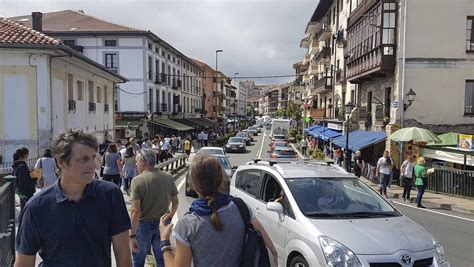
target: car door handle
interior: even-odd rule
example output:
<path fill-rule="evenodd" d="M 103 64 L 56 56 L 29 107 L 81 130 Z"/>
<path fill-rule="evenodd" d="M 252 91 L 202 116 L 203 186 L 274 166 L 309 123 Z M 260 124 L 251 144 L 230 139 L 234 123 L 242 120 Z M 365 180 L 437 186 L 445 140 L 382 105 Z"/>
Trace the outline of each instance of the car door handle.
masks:
<path fill-rule="evenodd" d="M 255 207 L 254 212 L 256 215 L 260 213 L 260 212 L 259 208 L 256 208 Z"/>

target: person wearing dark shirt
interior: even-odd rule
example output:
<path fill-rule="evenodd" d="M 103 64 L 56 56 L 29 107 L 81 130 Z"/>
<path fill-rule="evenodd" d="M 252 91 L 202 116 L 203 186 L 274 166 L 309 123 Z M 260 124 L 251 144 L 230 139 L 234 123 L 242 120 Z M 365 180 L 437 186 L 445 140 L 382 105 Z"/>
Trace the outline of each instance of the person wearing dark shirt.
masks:
<path fill-rule="evenodd" d="M 34 267 L 37 252 L 43 260 L 40 266 L 44 267 L 59 266 L 111 266 L 111 243 L 113 245 L 117 266 L 131 266 L 131 256 L 128 231 L 131 227 L 130 220 L 121 191 L 115 184 L 93 178 L 96 166 L 95 158 L 98 147 L 96 138 L 91 134 L 78 130 L 67 130 L 54 138 L 52 150 L 61 172 L 61 176 L 55 184 L 32 197 L 20 214 L 18 231 L 16 243 L 16 256 L 15 267 Z"/>
<path fill-rule="evenodd" d="M 354 159 L 354 172 L 355 176 L 359 177 L 360 178 L 363 166 L 363 161 L 361 156 L 361 152 L 360 151 L 356 151 Z"/>
<path fill-rule="evenodd" d="M 30 171 L 27 165 L 26 160 L 28 159 L 29 151 L 25 146 L 16 150 L 13 156 L 14 162 L 12 166 L 13 170 L 12 175 L 16 176 L 15 189 L 16 193 L 19 197 L 21 210 L 24 208 L 28 200 L 32 197 L 36 190 L 35 187 L 37 181 L 30 176 Z"/>

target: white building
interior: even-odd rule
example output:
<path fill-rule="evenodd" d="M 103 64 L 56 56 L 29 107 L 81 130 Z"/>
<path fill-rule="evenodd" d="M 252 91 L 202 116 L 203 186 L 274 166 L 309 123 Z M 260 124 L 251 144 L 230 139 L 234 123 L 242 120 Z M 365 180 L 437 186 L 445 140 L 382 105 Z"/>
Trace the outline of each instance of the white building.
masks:
<path fill-rule="evenodd" d="M 3 31 L 0 38 L 0 153 L 3 162 L 11 162 L 14 151 L 19 147 L 26 146 L 30 151 L 30 157 L 36 157 L 41 154 L 43 149 L 50 147 L 52 137 L 60 131 L 67 128 L 77 128 L 96 133 L 101 142 L 106 135 L 112 139 L 114 124 L 113 91 L 115 84 L 125 82 L 126 78 L 105 68 L 55 39 L 6 19 L 0 19 L 0 26 Z"/>
<path fill-rule="evenodd" d="M 149 111 L 157 120 L 168 118 L 175 118 L 200 117 L 202 102 L 202 69 L 191 60 L 168 43 L 150 31 L 132 28 L 101 20 L 86 14 L 82 11 L 63 10 L 56 12 L 44 13 L 34 12 L 35 16 L 29 15 L 11 18 L 27 26 L 31 26 L 35 17 L 41 22 L 42 32 L 61 40 L 67 45 L 75 49 L 91 59 L 103 65 L 107 68 L 127 78 L 128 82 L 119 86 L 116 91 L 115 104 L 119 117 L 125 117 L 123 113 L 133 113 L 144 119 Z"/>

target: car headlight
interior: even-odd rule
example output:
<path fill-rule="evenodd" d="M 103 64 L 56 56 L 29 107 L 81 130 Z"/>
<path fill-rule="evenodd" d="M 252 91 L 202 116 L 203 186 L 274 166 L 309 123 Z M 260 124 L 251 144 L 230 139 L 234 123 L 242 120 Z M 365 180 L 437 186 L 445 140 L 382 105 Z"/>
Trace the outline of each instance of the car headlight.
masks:
<path fill-rule="evenodd" d="M 437 261 L 440 265 L 441 264 L 447 261 L 447 259 L 445 255 L 444 248 L 440 243 L 434 240 L 433 241 L 435 248 L 436 255 Z"/>
<path fill-rule="evenodd" d="M 358 267 L 362 266 L 357 256 L 348 248 L 342 244 L 330 238 L 322 235 L 319 239 L 322 250 L 328 266 L 345 266 Z"/>
<path fill-rule="evenodd" d="M 226 144 L 226 147 L 230 147 L 230 145 L 228 144 Z"/>
<path fill-rule="evenodd" d="M 240 145 L 239 146 L 239 147 L 243 147 L 245 145 L 242 144 Z"/>

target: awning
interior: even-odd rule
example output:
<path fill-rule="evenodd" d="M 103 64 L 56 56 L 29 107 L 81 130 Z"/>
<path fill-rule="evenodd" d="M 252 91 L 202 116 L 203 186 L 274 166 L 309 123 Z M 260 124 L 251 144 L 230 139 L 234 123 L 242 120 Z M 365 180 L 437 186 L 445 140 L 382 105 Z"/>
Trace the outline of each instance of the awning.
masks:
<path fill-rule="evenodd" d="M 201 126 L 201 125 L 194 122 L 190 119 L 172 119 L 173 121 L 186 125 L 190 127 L 197 128 Z"/>
<path fill-rule="evenodd" d="M 314 129 L 317 129 L 319 127 L 323 128 L 322 127 L 321 125 L 314 125 L 309 127 L 303 130 L 306 132 L 310 132 Z"/>
<path fill-rule="evenodd" d="M 342 135 L 342 133 L 331 129 L 326 128 L 325 130 L 318 133 L 315 137 L 322 139 L 326 141 L 329 141 L 327 140 L 332 139 L 338 137 Z"/>
<path fill-rule="evenodd" d="M 357 130 L 349 133 L 349 140 L 348 144 L 349 150 L 354 151 L 360 150 L 367 147 L 380 142 L 386 139 L 386 133 L 384 132 L 367 131 L 361 130 Z M 340 147 L 346 147 L 346 135 L 342 135 L 332 140 L 332 143 Z"/>
<path fill-rule="evenodd" d="M 436 159 L 459 164 L 464 164 L 464 156 L 463 154 L 445 151 L 435 149 L 425 148 L 420 148 L 420 155 L 427 158 Z M 466 165 L 470 166 L 474 166 L 474 157 L 471 155 L 466 155 Z"/>
<path fill-rule="evenodd" d="M 143 125 L 143 121 L 139 120 L 115 120 L 115 128 L 128 128 L 130 125 L 130 128 L 137 128 Z"/>
<path fill-rule="evenodd" d="M 166 128 L 174 129 L 180 131 L 188 131 L 193 129 L 193 127 L 188 126 L 178 122 L 168 119 L 154 119 L 151 121 L 150 122 Z"/>
<path fill-rule="evenodd" d="M 198 123 L 205 127 L 205 128 L 209 128 L 214 126 L 216 122 L 207 118 L 195 118 L 194 120 Z"/>

